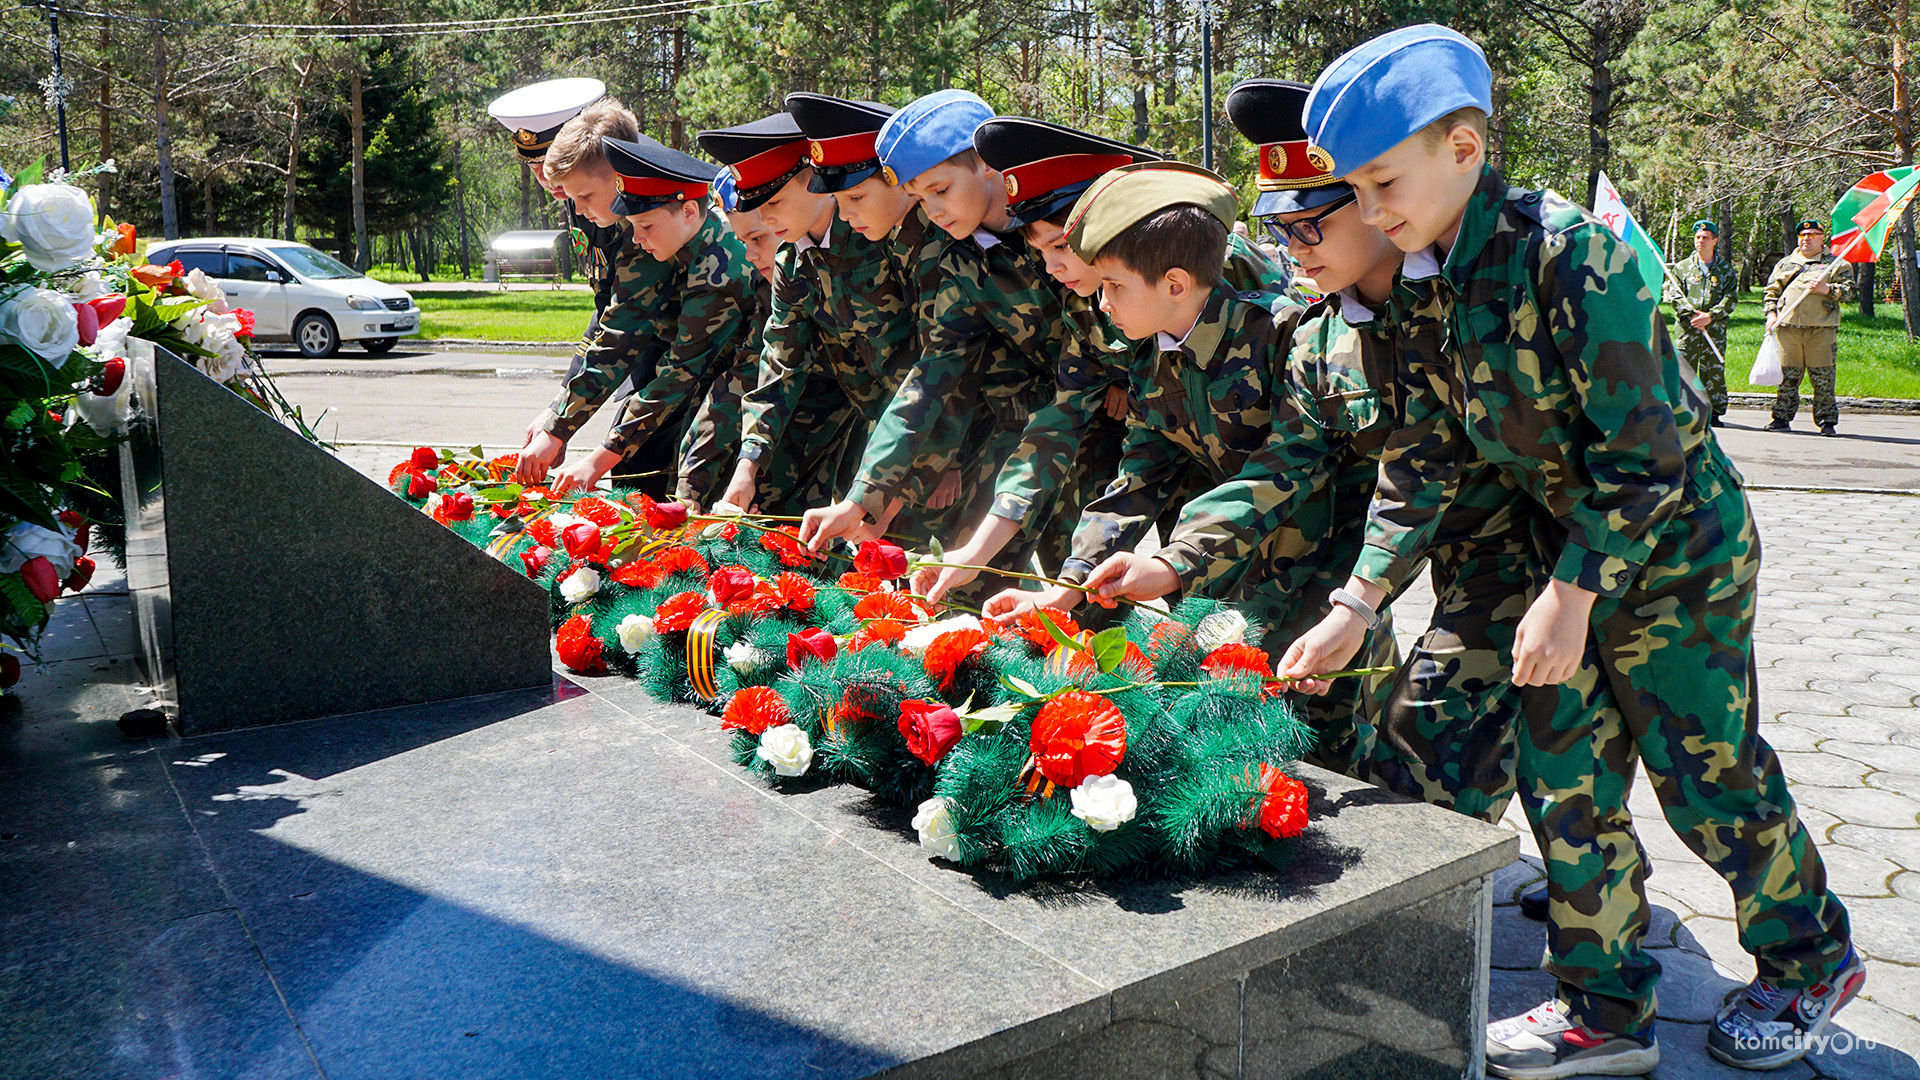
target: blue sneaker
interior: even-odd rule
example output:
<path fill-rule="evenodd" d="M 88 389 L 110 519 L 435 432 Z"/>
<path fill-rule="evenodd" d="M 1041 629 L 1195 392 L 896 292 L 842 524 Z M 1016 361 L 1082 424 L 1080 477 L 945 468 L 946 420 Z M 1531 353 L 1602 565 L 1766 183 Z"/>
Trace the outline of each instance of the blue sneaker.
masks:
<path fill-rule="evenodd" d="M 1733 995 L 1716 1017 L 1708 1035 L 1708 1050 L 1714 1058 L 1733 1067 L 1751 1070 L 1773 1069 L 1800 1059 L 1818 1044 L 1834 1013 L 1855 997 L 1864 983 L 1864 963 L 1851 946 L 1837 970 L 1824 981 L 1800 990 L 1780 989 L 1756 977 L 1743 992 Z"/>

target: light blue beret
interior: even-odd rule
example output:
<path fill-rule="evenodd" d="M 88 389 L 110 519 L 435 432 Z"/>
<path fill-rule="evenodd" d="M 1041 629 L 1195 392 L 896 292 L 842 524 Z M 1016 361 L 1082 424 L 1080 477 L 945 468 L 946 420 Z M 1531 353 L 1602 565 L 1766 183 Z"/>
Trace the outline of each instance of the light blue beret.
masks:
<path fill-rule="evenodd" d="M 889 117 L 877 133 L 876 149 L 885 179 L 896 185 L 911 181 L 930 168 L 963 151 L 974 150 L 973 135 L 976 127 L 996 114 L 981 97 L 964 90 L 946 89 L 918 98 Z"/>
<path fill-rule="evenodd" d="M 1308 154 L 1314 164 L 1340 176 L 1348 175 L 1436 120 L 1459 108 L 1474 106 L 1491 113 L 1491 71 L 1481 48 L 1458 32 L 1436 24 L 1420 24 L 1389 32 L 1350 50 L 1327 67 L 1311 87 L 1302 118 L 1310 144 Z"/>

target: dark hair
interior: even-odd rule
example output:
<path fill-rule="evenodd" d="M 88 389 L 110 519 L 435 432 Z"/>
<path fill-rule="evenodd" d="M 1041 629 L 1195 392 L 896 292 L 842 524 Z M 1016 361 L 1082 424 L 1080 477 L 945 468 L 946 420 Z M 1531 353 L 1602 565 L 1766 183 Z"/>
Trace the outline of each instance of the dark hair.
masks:
<path fill-rule="evenodd" d="M 1096 253 L 1097 259 L 1112 259 L 1150 283 L 1160 280 L 1169 270 L 1177 267 L 1186 271 L 1198 287 L 1209 289 L 1221 282 L 1228 245 L 1228 229 L 1216 216 L 1197 205 L 1181 204 L 1157 210 L 1124 229 Z"/>
<path fill-rule="evenodd" d="M 1018 231 L 1023 238 L 1031 241 L 1032 235 L 1030 231 L 1034 225 L 1044 222 L 1055 226 L 1064 229 L 1073 209 L 1074 203 L 1069 202 L 1053 213 L 1023 224 Z"/>

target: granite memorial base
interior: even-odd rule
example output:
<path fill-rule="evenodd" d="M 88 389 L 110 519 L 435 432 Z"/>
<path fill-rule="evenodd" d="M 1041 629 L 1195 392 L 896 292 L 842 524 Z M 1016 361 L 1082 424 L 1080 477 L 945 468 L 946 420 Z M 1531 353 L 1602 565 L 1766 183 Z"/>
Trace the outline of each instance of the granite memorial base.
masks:
<path fill-rule="evenodd" d="M 136 609 L 147 676 L 181 734 L 193 734 L 551 684 L 548 604 L 544 591 L 170 353 L 156 350 L 154 401 L 144 402 L 121 460 L 127 524 L 128 578 Z"/>

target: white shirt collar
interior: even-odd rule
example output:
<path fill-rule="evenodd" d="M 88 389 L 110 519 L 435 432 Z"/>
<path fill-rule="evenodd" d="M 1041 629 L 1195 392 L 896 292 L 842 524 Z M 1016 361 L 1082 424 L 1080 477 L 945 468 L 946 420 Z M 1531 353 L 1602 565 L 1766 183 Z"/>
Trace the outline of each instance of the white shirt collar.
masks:
<path fill-rule="evenodd" d="M 830 250 L 832 235 L 831 227 L 818 243 L 808 234 L 803 233 L 802 237 L 794 242 L 795 254 L 802 254 L 810 248 L 818 248 L 824 251 Z"/>
<path fill-rule="evenodd" d="M 1198 318 L 1185 334 L 1176 339 L 1163 330 L 1156 333 L 1156 342 L 1160 351 L 1165 352 L 1178 351 L 1203 320 Z"/>
<path fill-rule="evenodd" d="M 1409 280 L 1419 280 L 1439 276 L 1442 267 L 1432 248 L 1406 254 L 1403 259 L 1403 276 Z"/>
<path fill-rule="evenodd" d="M 1341 301 L 1341 318 L 1351 326 L 1360 326 L 1375 320 L 1375 312 L 1364 303 L 1352 287 L 1340 291 L 1338 295 Z"/>
<path fill-rule="evenodd" d="M 975 230 L 970 236 L 983 251 L 990 250 L 1002 243 L 1001 237 L 983 228 Z"/>

